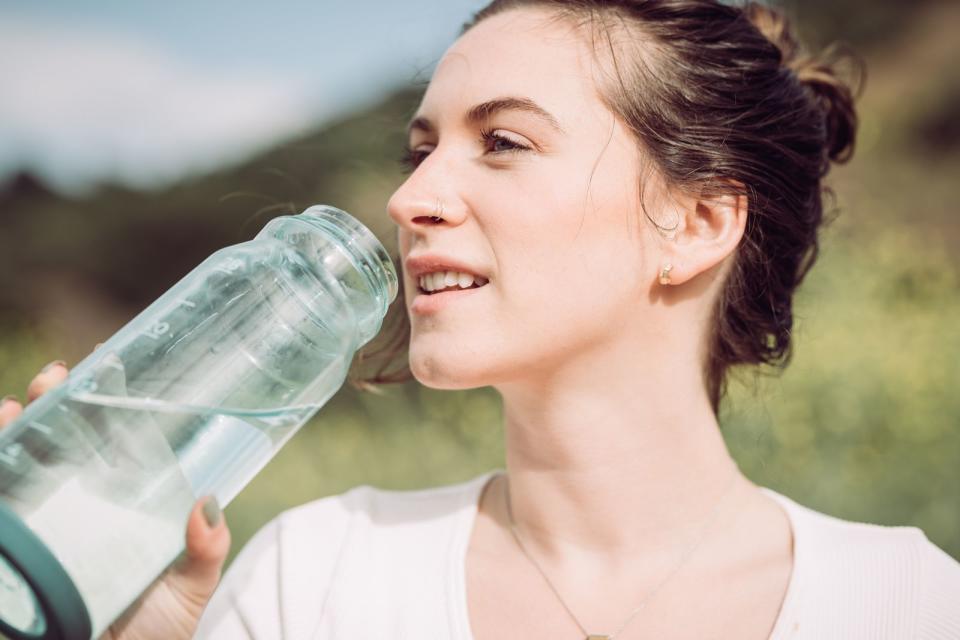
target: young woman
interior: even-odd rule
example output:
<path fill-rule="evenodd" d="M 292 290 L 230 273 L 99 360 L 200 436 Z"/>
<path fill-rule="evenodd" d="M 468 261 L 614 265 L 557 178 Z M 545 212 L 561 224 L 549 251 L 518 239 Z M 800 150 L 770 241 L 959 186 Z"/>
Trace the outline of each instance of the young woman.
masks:
<path fill-rule="evenodd" d="M 832 162 L 850 158 L 856 125 L 852 94 L 825 60 L 803 56 L 778 13 L 757 4 L 735 7 L 708 0 L 496 0 L 476 16 L 440 61 L 409 130 L 410 175 L 387 205 L 398 230 L 410 332 L 408 364 L 417 381 L 436 389 L 495 387 L 504 399 L 507 467 L 450 487 L 395 493 L 364 486 L 287 511 L 258 532 L 216 587 L 230 537 L 215 508 L 198 502 L 188 525 L 188 555 L 110 633 L 119 638 L 338 638 L 575 639 L 960 638 L 960 566 L 915 528 L 850 523 L 817 513 L 743 477 L 725 447 L 716 419 L 727 370 L 736 364 L 785 363 L 790 349 L 792 295 L 817 256 L 822 180 Z M 67 375 L 58 365 L 34 380 L 33 396 Z"/>

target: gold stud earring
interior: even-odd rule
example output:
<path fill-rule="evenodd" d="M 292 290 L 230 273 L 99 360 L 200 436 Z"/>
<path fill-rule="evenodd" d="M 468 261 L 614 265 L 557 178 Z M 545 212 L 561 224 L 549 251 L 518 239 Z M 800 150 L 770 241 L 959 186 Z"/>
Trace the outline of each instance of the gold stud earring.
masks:
<path fill-rule="evenodd" d="M 672 270 L 673 266 L 668 263 L 662 269 L 659 276 L 659 280 L 660 284 L 665 285 L 670 284 L 670 277 L 669 272 Z"/>

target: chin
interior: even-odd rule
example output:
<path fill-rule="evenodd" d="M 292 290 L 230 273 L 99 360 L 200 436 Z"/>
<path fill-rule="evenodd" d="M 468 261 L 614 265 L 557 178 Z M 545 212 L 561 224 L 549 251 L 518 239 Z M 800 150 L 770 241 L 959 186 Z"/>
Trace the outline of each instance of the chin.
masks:
<path fill-rule="evenodd" d="M 409 365 L 411 372 L 416 380 L 425 386 L 433 389 L 456 390 L 478 388 L 490 385 L 490 379 L 483 369 L 477 366 L 481 364 L 475 354 L 463 353 L 457 354 L 449 353 L 425 353 L 411 347 L 409 355 Z"/>

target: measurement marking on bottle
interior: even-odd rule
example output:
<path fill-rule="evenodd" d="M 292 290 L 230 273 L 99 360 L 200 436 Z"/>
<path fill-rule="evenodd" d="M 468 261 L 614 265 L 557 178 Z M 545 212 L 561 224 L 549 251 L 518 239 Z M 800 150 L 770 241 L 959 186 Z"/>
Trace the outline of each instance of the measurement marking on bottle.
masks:
<path fill-rule="evenodd" d="M 178 304 L 185 306 L 189 308 L 195 308 L 197 304 L 187 299 L 182 299 L 178 301 Z"/>
<path fill-rule="evenodd" d="M 45 434 L 48 435 L 52 433 L 52 428 L 44 424 L 40 423 L 36 421 L 28 422 L 28 426 Z"/>
<path fill-rule="evenodd" d="M 155 340 L 158 339 L 170 329 L 170 325 L 165 322 L 158 322 L 149 329 L 143 332 L 143 335 Z"/>

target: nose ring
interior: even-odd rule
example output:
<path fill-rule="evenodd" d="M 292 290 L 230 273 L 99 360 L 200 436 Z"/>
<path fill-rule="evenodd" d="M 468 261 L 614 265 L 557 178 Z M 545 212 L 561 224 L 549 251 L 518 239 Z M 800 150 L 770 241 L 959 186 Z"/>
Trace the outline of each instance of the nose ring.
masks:
<path fill-rule="evenodd" d="M 442 201 L 438 197 L 437 204 L 435 208 L 437 214 L 431 217 L 432 222 L 441 222 L 443 218 L 444 208 Z"/>

